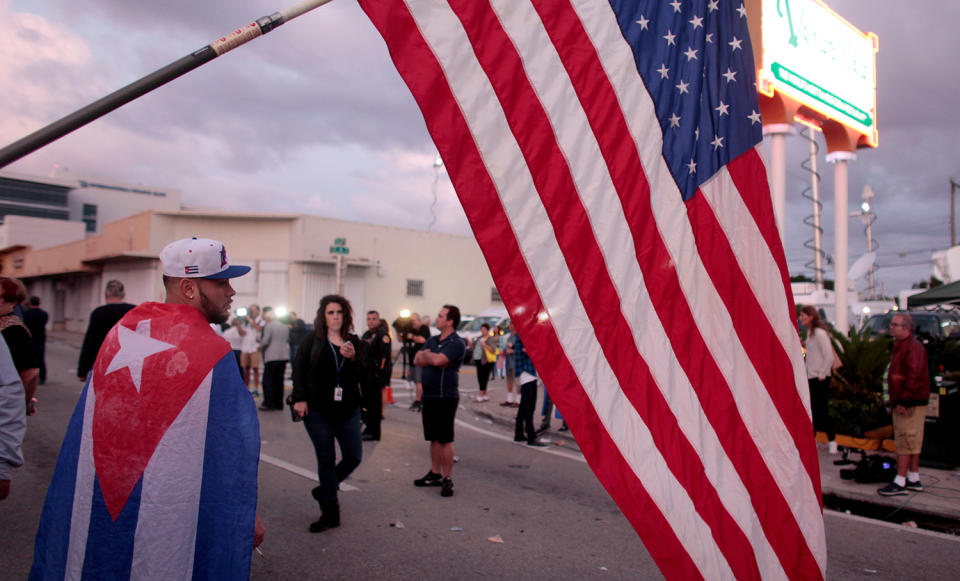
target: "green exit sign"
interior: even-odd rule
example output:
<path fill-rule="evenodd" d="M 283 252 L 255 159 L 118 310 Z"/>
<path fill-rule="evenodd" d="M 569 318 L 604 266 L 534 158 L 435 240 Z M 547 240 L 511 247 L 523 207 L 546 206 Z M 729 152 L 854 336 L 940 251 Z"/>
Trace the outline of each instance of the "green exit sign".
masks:
<path fill-rule="evenodd" d="M 331 254 L 335 254 L 348 255 L 349 253 L 349 248 L 339 245 L 334 245 L 329 247 Z"/>

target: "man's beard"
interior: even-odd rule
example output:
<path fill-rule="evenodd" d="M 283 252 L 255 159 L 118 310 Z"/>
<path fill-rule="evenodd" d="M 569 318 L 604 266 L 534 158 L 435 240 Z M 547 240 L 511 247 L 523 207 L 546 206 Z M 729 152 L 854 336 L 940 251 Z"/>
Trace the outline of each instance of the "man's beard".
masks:
<path fill-rule="evenodd" d="M 229 314 L 220 308 L 216 308 L 213 304 L 203 292 L 204 291 L 198 289 L 201 302 L 201 311 L 210 323 L 219 324 L 225 323 L 229 319 Z"/>

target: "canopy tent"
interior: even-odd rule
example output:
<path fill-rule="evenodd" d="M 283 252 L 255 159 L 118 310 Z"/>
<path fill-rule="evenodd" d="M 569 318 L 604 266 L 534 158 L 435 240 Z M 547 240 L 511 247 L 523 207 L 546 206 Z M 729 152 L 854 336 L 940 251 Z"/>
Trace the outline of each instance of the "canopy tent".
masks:
<path fill-rule="evenodd" d="M 960 280 L 952 283 L 938 286 L 924 292 L 909 296 L 907 300 L 908 309 L 924 306 L 945 303 L 950 304 L 960 304 Z"/>

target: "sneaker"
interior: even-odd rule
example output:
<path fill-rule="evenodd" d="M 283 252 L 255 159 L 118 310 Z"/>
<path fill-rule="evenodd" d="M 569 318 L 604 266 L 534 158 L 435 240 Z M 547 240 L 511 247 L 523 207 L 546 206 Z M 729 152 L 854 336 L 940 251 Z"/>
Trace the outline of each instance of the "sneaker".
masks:
<path fill-rule="evenodd" d="M 907 480 L 906 482 L 905 489 L 918 492 L 925 490 L 924 489 L 920 480 L 913 481 Z"/>
<path fill-rule="evenodd" d="M 454 492 L 453 489 L 453 483 L 451 478 L 447 477 L 442 479 L 441 484 L 442 489 L 441 492 L 441 496 L 446 497 L 453 496 Z"/>
<path fill-rule="evenodd" d="M 533 447 L 545 447 L 548 445 L 539 439 L 534 439 L 536 440 L 531 440 L 527 442 L 527 445 Z"/>
<path fill-rule="evenodd" d="M 559 432 L 565 432 L 569 431 L 569 427 L 565 424 L 558 429 Z"/>
<path fill-rule="evenodd" d="M 829 441 L 828 444 L 828 454 L 832 455 L 836 455 L 838 452 L 838 445 L 836 441 Z"/>
<path fill-rule="evenodd" d="M 509 402 L 505 401 L 498 404 L 502 407 L 512 407 L 512 402 Z"/>
<path fill-rule="evenodd" d="M 898 485 L 894 481 L 877 490 L 879 495 L 886 496 L 907 495 L 909 492 L 906 487 Z"/>
<path fill-rule="evenodd" d="M 411 411 L 415 411 L 420 412 L 422 409 L 422 405 L 421 401 L 415 401 L 413 402 L 412 402 L 409 408 Z"/>
<path fill-rule="evenodd" d="M 429 471 L 425 476 L 419 479 L 414 480 L 414 485 L 418 487 L 439 486 L 441 485 L 442 475 Z"/>
<path fill-rule="evenodd" d="M 525 437 L 521 435 L 522 436 L 515 436 L 513 441 L 516 442 L 525 442 L 526 440 L 526 438 Z"/>

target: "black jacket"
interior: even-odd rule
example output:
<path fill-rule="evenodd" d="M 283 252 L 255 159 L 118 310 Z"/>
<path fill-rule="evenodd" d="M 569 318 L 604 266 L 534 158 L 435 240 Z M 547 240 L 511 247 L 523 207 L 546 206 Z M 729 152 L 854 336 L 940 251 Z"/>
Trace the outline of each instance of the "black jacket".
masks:
<path fill-rule="evenodd" d="M 310 333 L 301 343 L 293 363 L 293 383 L 292 402 L 307 401 L 309 413 L 319 413 L 332 418 L 344 418 L 352 414 L 361 403 L 361 386 L 367 377 L 364 362 L 365 344 L 355 335 L 351 334 L 348 339 L 355 347 L 356 355 L 353 360 L 345 359 L 340 355 L 338 347 L 332 345 L 324 336 L 323 340 Z M 338 361 L 343 362 L 339 374 L 339 385 L 343 390 L 341 401 L 335 401 L 334 397 L 337 377 L 335 354 Z"/>

